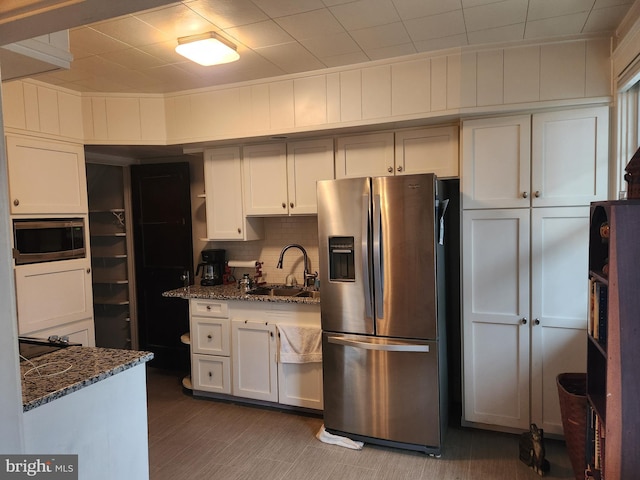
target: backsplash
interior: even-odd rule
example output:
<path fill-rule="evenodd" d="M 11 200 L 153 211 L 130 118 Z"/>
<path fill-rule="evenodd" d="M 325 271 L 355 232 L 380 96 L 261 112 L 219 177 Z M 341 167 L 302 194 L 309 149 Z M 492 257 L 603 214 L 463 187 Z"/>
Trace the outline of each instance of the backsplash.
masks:
<path fill-rule="evenodd" d="M 300 286 L 303 282 L 303 255 L 298 249 L 290 249 L 285 253 L 282 270 L 276 268 L 280 253 L 283 247 L 292 243 L 297 243 L 304 247 L 308 255 L 310 272 L 319 271 L 317 216 L 300 216 L 298 217 L 269 217 L 264 219 L 264 240 L 246 242 L 220 241 L 207 243 L 206 248 L 216 248 L 225 249 L 227 260 L 257 260 L 262 262 L 263 281 L 270 283 L 284 284 L 287 276 L 292 273 Z M 256 270 L 249 268 L 235 268 L 233 272 L 236 279 L 241 278 L 244 273 L 254 274 Z"/>

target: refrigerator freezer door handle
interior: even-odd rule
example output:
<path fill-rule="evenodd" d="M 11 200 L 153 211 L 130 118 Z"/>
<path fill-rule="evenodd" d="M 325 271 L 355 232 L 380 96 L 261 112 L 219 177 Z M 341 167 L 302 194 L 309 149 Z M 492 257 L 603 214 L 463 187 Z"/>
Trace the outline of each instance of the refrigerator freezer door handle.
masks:
<path fill-rule="evenodd" d="M 381 200 L 380 195 L 374 195 L 373 222 L 373 251 L 374 273 L 375 282 L 374 283 L 376 303 L 376 319 L 384 319 L 383 302 L 384 280 L 384 273 L 382 269 L 382 250 L 383 252 L 382 237 Z"/>
<path fill-rule="evenodd" d="M 362 202 L 363 215 L 362 216 L 362 229 L 361 233 L 362 243 L 361 249 L 362 253 L 362 261 L 363 281 L 365 308 L 365 313 L 367 318 L 372 318 L 373 316 L 371 284 L 371 278 L 369 268 L 369 233 L 370 211 L 370 199 L 369 195 L 364 195 Z"/>
<path fill-rule="evenodd" d="M 341 337 L 329 336 L 327 340 L 330 343 L 369 350 L 396 352 L 416 352 L 429 353 L 429 345 L 409 344 L 382 344 L 372 343 Z"/>

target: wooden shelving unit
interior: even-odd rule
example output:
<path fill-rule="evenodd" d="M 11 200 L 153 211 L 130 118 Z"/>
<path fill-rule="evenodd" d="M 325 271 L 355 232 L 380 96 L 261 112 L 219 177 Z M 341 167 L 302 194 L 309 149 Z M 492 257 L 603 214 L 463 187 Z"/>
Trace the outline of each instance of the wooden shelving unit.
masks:
<path fill-rule="evenodd" d="M 92 271 L 94 314 L 97 346 L 115 348 L 136 348 L 135 313 L 135 288 L 133 280 L 132 245 L 130 236 L 129 211 L 127 207 L 126 188 L 127 171 L 124 167 L 118 166 L 87 163 L 87 172 L 90 232 L 92 259 Z"/>
<path fill-rule="evenodd" d="M 640 215 L 640 200 L 593 202 L 591 208 L 589 259 L 590 305 L 587 354 L 587 394 L 589 418 L 587 424 L 587 470 L 593 478 L 612 479 L 636 478 L 640 473 L 640 458 L 637 454 L 640 443 Z"/>

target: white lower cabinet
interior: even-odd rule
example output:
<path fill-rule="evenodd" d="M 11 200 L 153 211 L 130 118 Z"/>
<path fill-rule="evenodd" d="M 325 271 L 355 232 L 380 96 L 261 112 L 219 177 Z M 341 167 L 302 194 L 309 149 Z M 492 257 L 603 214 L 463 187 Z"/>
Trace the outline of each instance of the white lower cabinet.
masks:
<path fill-rule="evenodd" d="M 316 410 L 323 410 L 322 363 L 278 363 L 278 325 L 320 326 L 320 306 L 289 303 L 226 301 L 190 299 L 191 383 L 196 394 L 217 393 L 242 398 Z"/>
<path fill-rule="evenodd" d="M 276 327 L 265 322 L 242 320 L 232 320 L 233 367 L 233 394 L 237 396 L 259 400 L 274 402 L 278 402 L 278 382 L 276 358 L 277 351 L 276 332 Z"/>
<path fill-rule="evenodd" d="M 192 384 L 194 390 L 226 394 L 231 394 L 231 366 L 229 357 L 197 354 L 192 354 Z"/>
<path fill-rule="evenodd" d="M 301 364 L 287 363 L 278 363 L 278 385 L 279 403 L 294 406 L 319 410 L 323 410 L 323 388 L 322 363 L 305 363 Z"/>
<path fill-rule="evenodd" d="M 464 421 L 471 423 L 525 430 L 534 422 L 547 433 L 563 434 L 556 383 L 558 373 L 584 371 L 586 366 L 586 339 L 588 287 L 585 281 L 588 267 L 589 207 L 546 207 L 529 209 L 466 210 L 463 214 L 463 315 L 464 341 Z"/>
<path fill-rule="evenodd" d="M 231 385 L 230 334 L 227 302 L 192 299 L 190 303 L 190 334 L 191 356 L 191 382 L 193 390 L 197 391 L 227 394 L 231 394 Z"/>

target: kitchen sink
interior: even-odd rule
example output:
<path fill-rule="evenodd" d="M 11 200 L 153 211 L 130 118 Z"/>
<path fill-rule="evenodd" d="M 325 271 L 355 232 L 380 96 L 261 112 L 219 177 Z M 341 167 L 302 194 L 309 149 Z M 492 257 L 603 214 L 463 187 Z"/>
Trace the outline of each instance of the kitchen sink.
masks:
<path fill-rule="evenodd" d="M 248 295 L 280 296 L 298 297 L 307 298 L 320 298 L 320 291 L 310 291 L 297 287 L 275 287 L 258 287 L 251 290 L 247 291 Z"/>

